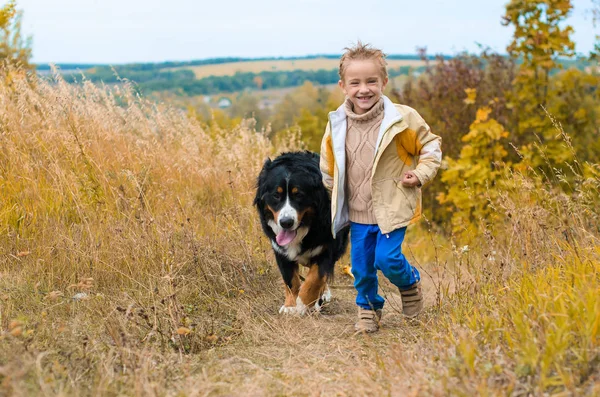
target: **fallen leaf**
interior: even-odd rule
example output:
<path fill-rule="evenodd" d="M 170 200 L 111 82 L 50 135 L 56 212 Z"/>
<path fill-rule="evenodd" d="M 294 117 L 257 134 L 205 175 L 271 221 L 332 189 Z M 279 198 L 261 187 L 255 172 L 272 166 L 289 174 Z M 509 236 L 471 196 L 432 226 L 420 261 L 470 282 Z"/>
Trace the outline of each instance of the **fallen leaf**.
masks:
<path fill-rule="evenodd" d="M 216 343 L 219 339 L 220 338 L 216 335 L 212 334 L 213 335 L 207 335 L 205 338 L 206 341 L 210 343 Z"/>
<path fill-rule="evenodd" d="M 16 326 L 18 327 L 13 328 L 10 332 L 11 335 L 16 337 L 21 335 L 23 330 L 21 326 Z"/>
<path fill-rule="evenodd" d="M 342 269 L 342 273 L 347 275 L 354 279 L 354 277 L 351 271 L 352 268 L 351 265 L 344 265 Z"/>
<path fill-rule="evenodd" d="M 183 327 L 179 327 L 176 332 L 177 332 L 178 335 L 187 335 L 191 333 L 192 332 L 189 328 Z"/>
<path fill-rule="evenodd" d="M 17 320 L 12 320 L 9 324 L 8 329 L 11 330 L 22 325 L 23 323 L 21 321 Z"/>

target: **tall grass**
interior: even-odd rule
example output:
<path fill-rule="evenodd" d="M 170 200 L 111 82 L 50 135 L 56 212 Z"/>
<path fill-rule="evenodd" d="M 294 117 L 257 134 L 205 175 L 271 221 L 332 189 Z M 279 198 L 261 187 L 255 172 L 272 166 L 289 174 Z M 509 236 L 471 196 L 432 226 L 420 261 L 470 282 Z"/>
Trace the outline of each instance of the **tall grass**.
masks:
<path fill-rule="evenodd" d="M 432 337 L 451 348 L 437 357 L 444 363 L 441 378 L 446 390 L 461 395 L 539 395 L 557 393 L 567 395 L 597 395 L 600 391 L 600 211 L 600 177 L 597 164 L 581 164 L 561 126 L 555 123 L 558 136 L 562 136 L 564 149 L 572 153 L 574 160 L 567 168 L 572 172 L 567 175 L 547 162 L 548 169 L 555 170 L 551 176 L 530 168 L 522 172 L 507 169 L 497 200 L 488 198 L 488 204 L 495 209 L 495 220 L 482 220 L 484 233 L 476 239 L 475 246 L 456 254 L 458 270 L 464 272 L 458 283 L 457 292 L 440 312 L 440 329 L 434 330 Z M 543 154 L 543 147 L 537 149 Z"/>
<path fill-rule="evenodd" d="M 272 270 L 251 203 L 255 178 L 264 159 L 276 150 L 262 134 L 253 130 L 250 121 L 231 131 L 219 131 L 211 137 L 182 112 L 139 98 L 127 83 L 115 88 L 99 87 L 85 81 L 80 85 L 69 85 L 56 73 L 52 81 L 28 80 L 17 70 L 9 70 L 0 79 L 0 288 L 1 294 L 0 327 L 7 332 L 2 335 L 0 361 L 16 368 L 34 365 L 35 360 L 54 360 L 71 378 L 96 376 L 104 365 L 138 368 L 137 360 L 150 358 L 154 352 L 193 353 L 240 333 L 234 298 L 260 290 L 259 284 L 273 283 Z M 133 351 L 138 348 L 149 353 L 149 358 L 139 357 Z M 18 370 L 5 381 L 18 383 Z M 25 354 L 44 351 L 45 357 Z M 82 368 L 77 360 L 91 360 Z M 103 350 L 103 354 L 93 354 L 90 350 Z M 293 138 L 288 147 L 298 145 Z"/>
<path fill-rule="evenodd" d="M 497 200 L 491 200 L 498 223 L 482 220 L 486 231 L 469 242 L 449 242 L 441 234 L 421 229 L 409 233 L 406 250 L 435 281 L 435 302 L 417 322 L 407 323 L 395 316 L 391 302 L 381 332 L 372 338 L 350 336 L 354 310 L 350 290 L 334 315 L 304 319 L 280 319 L 276 311 L 282 296 L 281 282 L 252 206 L 254 181 L 265 157 L 303 145 L 293 136 L 275 146 L 247 120 L 235 129 L 204 132 L 196 122 L 178 110 L 137 97 L 127 82 L 115 87 L 101 87 L 85 82 L 69 86 L 56 73 L 50 81 L 28 79 L 19 70 L 9 69 L 0 78 L 0 359 L 0 395 L 196 395 L 200 394 L 401 395 L 575 395 L 600 393 L 600 250 L 598 220 L 600 169 L 597 165 L 572 163 L 572 175 L 508 172 Z"/>

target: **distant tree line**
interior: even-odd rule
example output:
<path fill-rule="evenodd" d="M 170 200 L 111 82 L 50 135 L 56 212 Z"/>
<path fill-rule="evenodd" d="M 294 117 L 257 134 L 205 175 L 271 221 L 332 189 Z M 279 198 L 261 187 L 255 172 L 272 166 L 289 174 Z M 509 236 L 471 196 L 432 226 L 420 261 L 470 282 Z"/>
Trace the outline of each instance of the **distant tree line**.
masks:
<path fill-rule="evenodd" d="M 341 54 L 318 54 L 316 55 L 310 55 L 302 57 L 264 57 L 254 58 L 232 57 L 211 58 L 199 60 L 183 61 L 170 61 L 155 63 L 135 63 L 115 66 L 115 69 L 121 69 L 131 71 L 149 71 L 170 68 L 196 66 L 218 64 L 243 62 L 254 61 L 267 61 L 288 60 L 292 61 L 299 60 L 323 58 L 328 59 L 339 59 Z M 112 66 L 105 64 L 92 64 L 70 63 L 57 63 L 56 66 L 64 70 L 68 70 L 79 69 L 84 70 L 94 68 L 104 68 L 111 70 Z M 417 60 L 422 59 L 420 55 L 415 55 L 393 54 L 386 57 L 390 60 Z M 50 70 L 51 66 L 48 64 L 37 64 L 36 69 L 41 71 Z M 428 59 L 433 60 L 435 56 L 428 56 Z M 450 59 L 450 56 L 445 56 L 446 59 Z"/>
<path fill-rule="evenodd" d="M 81 74 L 76 73 L 65 75 L 65 80 L 71 82 L 81 80 L 83 74 L 87 80 L 94 82 L 102 82 L 108 84 L 121 82 L 124 79 L 133 81 L 139 84 L 155 81 L 167 81 L 171 82 L 183 80 L 191 80 L 195 79 L 195 75 L 193 71 L 188 69 L 174 70 L 162 70 L 157 69 L 141 70 L 137 70 L 128 66 L 115 67 L 103 66 L 100 66 L 85 70 L 82 70 Z"/>
<path fill-rule="evenodd" d="M 320 85 L 333 84 L 337 82 L 339 78 L 337 69 L 333 69 L 281 71 L 264 71 L 259 73 L 245 72 L 238 72 L 231 76 L 212 76 L 196 79 L 193 71 L 184 69 L 162 71 L 158 69 L 142 70 L 133 68 L 129 65 L 115 68 L 105 66 L 97 67 L 90 69 L 82 75 L 78 74 L 65 75 L 65 79 L 70 82 L 80 81 L 84 78 L 93 82 L 111 84 L 129 80 L 135 83 L 140 92 L 147 94 L 158 91 L 168 91 L 187 96 L 206 95 L 237 92 L 247 89 L 268 89 L 301 86 L 306 81 Z M 389 69 L 390 77 L 409 74 L 412 67 L 408 66 Z"/>

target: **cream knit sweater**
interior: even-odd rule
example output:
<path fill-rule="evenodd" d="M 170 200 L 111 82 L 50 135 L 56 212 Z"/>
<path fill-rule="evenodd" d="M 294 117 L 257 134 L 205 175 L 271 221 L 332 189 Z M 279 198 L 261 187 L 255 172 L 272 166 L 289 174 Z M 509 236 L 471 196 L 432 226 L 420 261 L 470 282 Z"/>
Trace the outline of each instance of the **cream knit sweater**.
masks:
<path fill-rule="evenodd" d="M 376 224 L 377 222 L 373 212 L 371 190 L 371 179 L 376 143 L 383 116 L 384 101 L 380 99 L 368 112 L 359 115 L 354 112 L 352 103 L 348 98 L 345 103 L 345 109 L 347 117 L 346 154 L 346 185 L 349 209 L 349 215 L 350 221 L 363 224 Z"/>

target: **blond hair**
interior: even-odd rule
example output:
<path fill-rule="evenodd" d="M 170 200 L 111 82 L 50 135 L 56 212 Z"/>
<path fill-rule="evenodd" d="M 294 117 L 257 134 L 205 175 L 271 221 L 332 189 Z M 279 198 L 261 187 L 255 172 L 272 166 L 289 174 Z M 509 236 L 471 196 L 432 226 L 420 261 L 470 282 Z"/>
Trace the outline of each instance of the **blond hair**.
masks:
<path fill-rule="evenodd" d="M 380 68 L 382 76 L 384 79 L 388 78 L 386 56 L 381 49 L 374 48 L 369 44 L 363 44 L 360 40 L 353 46 L 344 48 L 345 52 L 340 59 L 339 72 L 340 79 L 343 79 L 348 64 L 354 60 L 372 60 L 376 62 Z"/>

